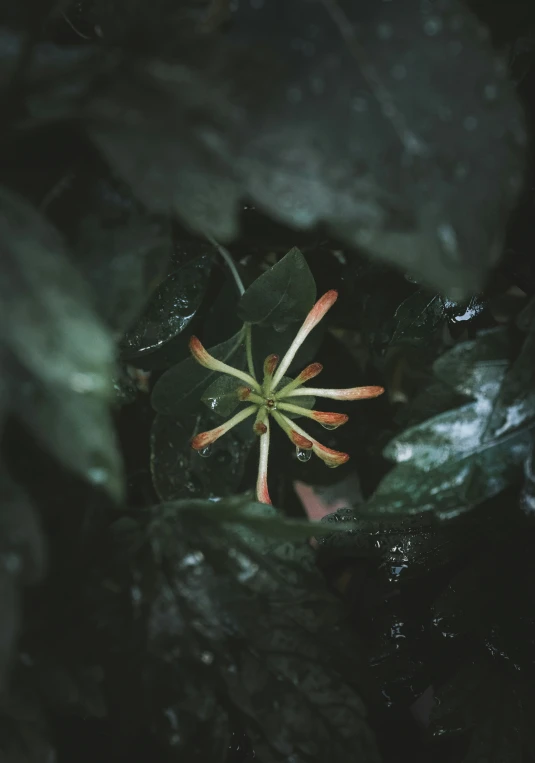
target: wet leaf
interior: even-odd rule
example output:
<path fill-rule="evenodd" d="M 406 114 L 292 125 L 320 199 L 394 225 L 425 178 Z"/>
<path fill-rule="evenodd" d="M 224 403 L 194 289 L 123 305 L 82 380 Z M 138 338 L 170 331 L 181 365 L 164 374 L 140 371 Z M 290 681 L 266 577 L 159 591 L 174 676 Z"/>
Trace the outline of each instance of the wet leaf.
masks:
<path fill-rule="evenodd" d="M 535 743 L 532 720 L 535 709 L 535 697 L 531 682 L 503 662 L 482 658 L 463 663 L 454 676 L 443 686 L 438 689 L 431 719 L 431 731 L 437 738 L 454 737 L 463 732 L 468 734 L 469 741 L 467 750 L 462 758 L 462 763 L 474 763 L 484 760 L 494 763 L 510 762 L 521 763 L 526 760 L 526 754 L 533 754 Z"/>
<path fill-rule="evenodd" d="M 6 691 L 10 674 L 9 670 L 16 646 L 22 613 L 21 608 L 22 586 L 40 582 L 44 574 L 45 564 L 45 546 L 41 527 L 32 505 L 22 488 L 11 480 L 3 467 L 0 467 L 0 493 L 2 497 L 0 508 L 0 618 L 2 625 L 0 632 L 0 691 Z"/>
<path fill-rule="evenodd" d="M 353 3 L 336 9 L 332 4 L 276 1 L 257 7 L 243 2 L 232 12 L 231 22 L 216 42 L 201 35 L 192 55 L 184 45 L 181 60 L 124 66 L 86 106 L 85 115 L 90 133 L 115 169 L 131 183 L 137 195 L 154 211 L 174 209 L 191 229 L 225 240 L 237 236 L 239 202 L 246 196 L 278 221 L 303 230 L 328 224 L 338 237 L 408 271 L 457 300 L 478 289 L 501 250 L 507 218 L 521 189 L 527 134 L 518 98 L 479 21 L 464 5 L 454 2 L 426 14 L 417 0 L 407 0 L 403 15 L 389 2 L 369 8 Z"/>
<path fill-rule="evenodd" d="M 444 303 L 440 295 L 431 293 L 421 288 L 401 303 L 394 316 L 397 324 L 390 344 L 396 344 L 402 342 L 409 342 L 420 343 L 431 338 L 441 324 L 445 323 Z"/>
<path fill-rule="evenodd" d="M 251 421 L 245 421 L 242 425 L 231 430 L 213 444 L 207 451 L 208 455 L 204 457 L 191 448 L 190 440 L 194 434 L 217 426 L 221 420 L 204 411 L 198 415 L 185 415 L 179 419 L 158 414 L 151 429 L 151 469 L 154 487 L 160 499 L 165 501 L 191 497 L 219 497 L 235 493 L 238 489 L 244 473 L 245 461 L 252 446 L 257 446 L 256 437 L 252 431 Z"/>
<path fill-rule="evenodd" d="M 152 393 L 151 402 L 154 409 L 159 413 L 171 416 L 179 416 L 184 413 L 191 412 L 192 408 L 196 408 L 205 390 L 220 375 L 202 366 L 191 357 L 165 371 L 155 385 Z M 237 358 L 238 350 L 244 354 L 243 345 L 243 333 L 240 331 L 228 340 L 213 348 L 209 348 L 209 352 L 219 360 L 232 364 L 240 362 Z"/>
<path fill-rule="evenodd" d="M 209 386 L 204 392 L 201 398 L 202 402 L 211 410 L 223 417 L 227 417 L 237 408 L 240 403 L 237 392 L 238 388 L 243 388 L 244 384 L 241 380 L 231 376 L 223 375 L 219 375 Z"/>
<path fill-rule="evenodd" d="M 154 730 L 153 716 L 162 719 L 163 708 L 169 708 L 170 721 L 165 727 L 158 721 L 158 738 L 169 746 L 175 731 L 174 749 L 190 749 L 196 731 L 216 722 L 211 742 L 219 750 L 218 739 L 228 740 L 227 714 L 231 711 L 252 741 L 256 760 L 271 763 L 293 756 L 304 763 L 314 763 L 328 753 L 334 762 L 355 754 L 362 760 L 371 763 L 379 759 L 357 686 L 363 686 L 365 667 L 355 648 L 354 637 L 340 623 L 339 603 L 324 588 L 307 545 L 273 544 L 260 534 L 259 525 L 244 534 L 238 523 L 247 504 L 230 499 L 219 504 L 183 501 L 150 510 L 138 529 L 144 543 L 130 551 L 129 565 L 136 575 L 143 570 L 137 595 L 138 601 L 147 603 L 142 616 L 133 618 L 122 654 L 132 653 L 132 660 L 138 660 L 140 690 L 153 696 L 148 721 Z M 274 519 L 274 509 L 256 504 L 250 507 L 254 516 Z M 147 645 L 147 652 L 135 651 L 141 638 Z M 217 519 L 218 507 L 226 518 L 225 527 Z M 197 742 L 196 748 L 203 751 L 209 740 Z M 233 515 L 238 525 L 228 524 L 229 515 Z"/>
<path fill-rule="evenodd" d="M 359 507 L 355 509 L 341 509 L 325 517 L 321 523 L 327 528 L 346 528 L 346 532 L 339 532 L 322 539 L 320 547 L 320 559 L 335 559 L 340 556 L 362 559 L 372 559 L 376 561 L 383 580 L 393 583 L 404 583 L 410 580 L 416 580 L 430 574 L 459 556 L 479 535 L 479 519 L 470 514 L 459 519 L 454 525 L 439 523 L 430 515 L 407 517 L 397 521 L 361 517 Z"/>
<path fill-rule="evenodd" d="M 170 225 L 168 221 L 156 220 L 138 210 L 123 190 L 114 185 L 102 181 L 98 187 L 98 215 L 86 212 L 77 230 L 75 247 L 77 265 L 91 284 L 96 305 L 100 315 L 117 334 L 119 340 L 124 331 L 132 327 L 153 288 L 155 279 L 161 279 L 163 270 L 167 267 L 172 247 Z M 127 334 L 124 350 L 130 349 Z"/>
<path fill-rule="evenodd" d="M 63 253 L 63 246 L 58 233 L 28 203 L 5 190 L 0 190 L 0 239 L 2 251 L 2 277 L 0 281 L 0 318 L 4 331 L 4 341 L 23 366 L 48 385 L 100 395 L 112 395 L 111 372 L 113 367 L 114 349 L 110 337 L 89 305 L 91 301 L 83 282 Z"/>
<path fill-rule="evenodd" d="M 125 335 L 121 343 L 121 355 L 126 358 L 140 358 L 156 350 L 174 338 L 186 328 L 194 317 L 202 301 L 210 272 L 211 258 L 203 256 L 186 264 L 166 277 L 151 298 L 143 313 L 135 324 Z"/>
<path fill-rule="evenodd" d="M 14 397 L 13 404 L 15 412 L 42 445 L 67 468 L 91 484 L 105 491 L 117 502 L 122 501 L 124 490 L 123 465 L 109 408 L 99 399 L 93 396 L 74 391 L 61 391 L 48 388 L 31 379 L 26 379 Z"/>
<path fill-rule="evenodd" d="M 384 452 L 387 457 L 400 463 L 385 476 L 368 505 L 371 510 L 386 513 L 397 512 L 416 513 L 433 510 L 444 516 L 453 516 L 497 494 L 518 478 L 518 473 L 533 445 L 535 422 L 535 394 L 531 381 L 535 372 L 535 350 L 533 334 L 528 334 L 515 358 L 511 360 L 512 347 L 504 328 L 482 333 L 476 340 L 458 345 L 435 363 L 435 372 L 459 393 L 473 396 L 476 400 L 411 427 L 390 441 Z"/>
<path fill-rule="evenodd" d="M 305 259 L 300 250 L 294 247 L 275 265 L 256 279 L 248 288 L 242 296 L 238 306 L 238 314 L 244 322 L 266 326 L 282 327 L 304 319 L 314 303 L 316 296 L 316 287 L 314 279 Z"/>

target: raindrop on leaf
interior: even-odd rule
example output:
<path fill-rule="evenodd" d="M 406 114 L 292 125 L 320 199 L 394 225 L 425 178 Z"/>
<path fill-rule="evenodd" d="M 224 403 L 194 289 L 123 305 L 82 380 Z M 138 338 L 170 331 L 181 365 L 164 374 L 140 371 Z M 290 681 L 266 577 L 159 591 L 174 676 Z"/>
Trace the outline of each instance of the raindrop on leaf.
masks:
<path fill-rule="evenodd" d="M 197 451 L 200 456 L 206 458 L 212 455 L 213 449 L 211 445 L 210 445 Z"/>

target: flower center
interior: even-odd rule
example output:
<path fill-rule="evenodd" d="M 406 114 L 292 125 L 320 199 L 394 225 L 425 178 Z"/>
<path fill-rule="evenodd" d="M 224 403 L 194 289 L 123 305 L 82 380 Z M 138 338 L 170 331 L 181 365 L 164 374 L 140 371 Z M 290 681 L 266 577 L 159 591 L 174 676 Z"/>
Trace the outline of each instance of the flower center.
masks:
<path fill-rule="evenodd" d="M 274 400 L 271 398 L 267 398 L 265 401 L 266 407 L 271 409 L 275 407 L 275 400 Z"/>

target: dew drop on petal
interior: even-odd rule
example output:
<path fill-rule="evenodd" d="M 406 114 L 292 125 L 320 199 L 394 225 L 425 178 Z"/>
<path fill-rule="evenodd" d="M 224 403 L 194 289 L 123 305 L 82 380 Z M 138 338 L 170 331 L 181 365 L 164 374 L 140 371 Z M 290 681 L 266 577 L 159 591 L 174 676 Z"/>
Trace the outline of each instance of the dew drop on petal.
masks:
<path fill-rule="evenodd" d="M 339 464 L 336 463 L 324 462 L 327 467 L 332 469 L 336 468 Z"/>
<path fill-rule="evenodd" d="M 311 459 L 312 452 L 311 450 L 307 450 L 299 447 L 296 447 L 296 455 L 298 460 L 302 462 L 307 462 Z"/>
<path fill-rule="evenodd" d="M 339 425 L 340 424 L 331 424 L 319 422 L 324 429 L 328 430 L 332 430 L 336 429 Z"/>
<path fill-rule="evenodd" d="M 197 451 L 200 456 L 206 458 L 212 455 L 213 449 L 211 445 L 209 445 L 204 448 L 200 449 Z"/>

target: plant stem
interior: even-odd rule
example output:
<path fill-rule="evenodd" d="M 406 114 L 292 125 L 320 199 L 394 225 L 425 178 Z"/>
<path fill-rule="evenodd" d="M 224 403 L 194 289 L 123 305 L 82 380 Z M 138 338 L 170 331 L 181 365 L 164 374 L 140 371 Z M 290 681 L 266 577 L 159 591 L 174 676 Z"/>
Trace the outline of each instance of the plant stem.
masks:
<path fill-rule="evenodd" d="M 253 357 L 252 352 L 252 331 L 250 322 L 244 324 L 245 335 L 246 353 L 248 369 L 249 373 L 252 377 L 256 379 Z"/>
<path fill-rule="evenodd" d="M 240 295 L 241 295 L 245 292 L 245 288 L 238 272 L 235 264 L 228 250 L 217 242 L 210 234 L 206 233 L 205 235 L 207 239 L 218 251 L 225 261 L 233 277 Z"/>

